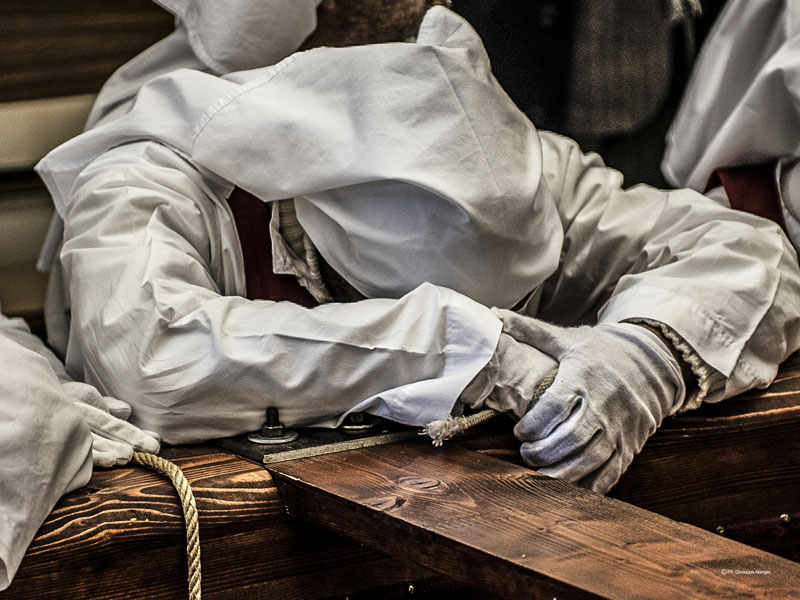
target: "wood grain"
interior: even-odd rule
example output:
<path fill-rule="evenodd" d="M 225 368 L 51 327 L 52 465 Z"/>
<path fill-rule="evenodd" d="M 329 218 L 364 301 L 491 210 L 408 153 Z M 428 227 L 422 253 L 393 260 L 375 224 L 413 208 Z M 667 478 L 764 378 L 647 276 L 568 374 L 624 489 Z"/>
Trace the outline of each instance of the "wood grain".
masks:
<path fill-rule="evenodd" d="M 423 442 L 408 442 L 277 464 L 270 467 L 289 513 L 307 522 L 321 525 L 377 549 L 420 562 L 424 566 L 477 586 L 499 598 L 552 598 L 564 593 L 571 598 L 796 598 L 800 589 L 800 565 L 612 499 L 587 492 L 520 467 L 455 446 L 436 449 Z M 725 574 L 722 570 L 770 572 L 759 576 Z"/>
<path fill-rule="evenodd" d="M 184 468 L 197 496 L 200 514 L 205 590 L 207 598 L 269 597 L 274 598 L 402 598 L 409 582 L 414 582 L 418 598 L 433 588 L 439 600 L 487 597 L 458 587 L 474 585 L 473 575 L 502 578 L 500 589 L 520 574 L 484 566 L 481 557 L 451 557 L 436 548 L 441 533 L 433 530 L 420 542 L 410 525 L 378 540 L 386 552 L 416 557 L 456 578 L 432 577 L 431 571 L 286 517 L 272 479 L 261 467 L 210 448 L 170 448 L 165 453 Z M 785 363 L 776 382 L 767 390 L 671 419 L 649 442 L 613 493 L 622 498 L 708 528 L 725 524 L 729 536 L 796 559 L 800 546 L 800 516 L 796 509 L 800 493 L 795 457 L 800 399 L 800 356 Z M 458 442 L 481 451 L 468 461 L 481 470 L 499 455 L 511 470 L 479 485 L 470 479 L 447 483 L 444 476 L 462 477 L 465 465 L 437 463 L 428 479 L 417 479 L 415 460 L 398 451 L 388 465 L 373 461 L 353 472 L 355 457 L 330 457 L 322 476 L 353 479 L 354 485 L 379 483 L 378 490 L 364 496 L 371 503 L 366 516 L 337 520 L 334 499 L 313 497 L 305 511 L 335 520 L 338 527 L 375 545 L 375 511 L 390 521 L 398 508 L 418 506 L 425 517 L 425 496 L 448 510 L 441 526 L 458 532 L 464 519 L 475 519 L 475 537 L 504 535 L 508 527 L 515 530 L 508 543 L 524 536 L 530 515 L 513 513 L 509 498 L 536 513 L 538 528 L 532 533 L 538 547 L 566 552 L 565 566 L 589 573 L 605 569 L 617 573 L 619 563 L 642 571 L 644 579 L 670 574 L 683 581 L 692 581 L 685 569 L 707 568 L 710 577 L 724 568 L 744 568 L 704 552 L 707 538 L 699 538 L 686 553 L 688 567 L 663 562 L 662 548 L 671 546 L 648 522 L 656 516 L 640 512 L 632 522 L 624 511 L 580 523 L 574 488 L 539 478 L 531 470 L 515 471 L 519 455 L 510 420 L 499 419 Z M 138 467 L 96 472 L 89 486 L 65 497 L 41 529 L 5 598 L 182 598 L 186 597 L 184 533 L 177 497 L 165 479 Z M 609 553 L 594 559 L 571 546 L 573 539 L 593 541 L 599 534 L 608 535 Z M 640 537 L 621 550 L 638 553 L 638 562 L 621 558 L 613 543 L 621 543 L 630 528 Z M 555 584 L 544 577 L 536 589 L 547 597 Z M 786 506 L 793 518 L 788 527 L 778 523 L 777 517 Z M 509 517 L 498 526 L 491 518 L 497 509 Z M 720 464 L 738 465 L 740 472 L 732 474 L 718 468 Z M 609 502 L 589 496 L 599 511 Z M 426 446 L 423 450 L 439 461 L 443 455 Z M 533 592 L 523 588 L 521 596 L 534 598 Z M 545 565 L 558 559 L 534 560 Z"/>
<path fill-rule="evenodd" d="M 2 15 L 0 19 L 0 101 L 10 101 L 84 93 L 96 92 L 113 71 L 136 54 L 169 33 L 173 27 L 173 17 L 149 0 L 115 0 L 111 2 L 97 2 L 93 0 L 65 0 L 55 1 L 3 0 Z"/>
<path fill-rule="evenodd" d="M 278 600 L 323 599 L 379 589 L 383 598 L 401 598 L 410 582 L 419 590 L 453 586 L 452 580 L 434 581 L 430 572 L 360 545 L 350 540 L 288 518 L 269 474 L 259 466 L 229 454 L 203 447 L 167 449 L 163 454 L 182 467 L 194 491 L 199 511 L 204 598 L 234 599 L 263 597 Z M 177 496 L 167 480 L 138 466 L 97 471 L 88 486 L 64 497 L 37 534 L 10 589 L 2 594 L 3 599 L 185 599 L 187 594 L 184 526 Z"/>
<path fill-rule="evenodd" d="M 800 560 L 800 454 L 800 352 L 790 357 L 782 366 L 774 383 L 765 390 L 759 390 L 665 420 L 662 426 L 651 438 L 612 491 L 610 496 L 669 517 L 712 531 L 722 525 L 728 537 L 795 561 Z M 501 418 L 459 439 L 461 446 L 520 465 L 519 444 L 512 435 L 513 421 Z M 778 522 L 781 514 L 791 515 L 789 525 Z"/>

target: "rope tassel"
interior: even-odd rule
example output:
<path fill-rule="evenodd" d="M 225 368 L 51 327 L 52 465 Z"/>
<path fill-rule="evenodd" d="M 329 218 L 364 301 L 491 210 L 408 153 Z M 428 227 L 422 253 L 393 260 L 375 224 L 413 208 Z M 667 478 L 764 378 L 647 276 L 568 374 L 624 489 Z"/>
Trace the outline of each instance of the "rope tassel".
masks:
<path fill-rule="evenodd" d="M 420 433 L 420 435 L 428 435 L 432 440 L 433 445 L 437 447 L 442 446 L 444 442 L 461 433 L 473 427 L 488 421 L 501 413 L 492 409 L 487 409 L 468 416 L 450 416 L 445 420 L 434 421 L 428 424 Z"/>
<path fill-rule="evenodd" d="M 420 435 L 428 435 L 432 440 L 432 444 L 437 447 L 442 446 L 444 442 L 459 434 L 488 421 L 502 413 L 492 409 L 486 409 L 468 416 L 449 416 L 444 420 L 432 421 L 420 431 Z M 557 374 L 557 369 L 548 373 L 539 383 L 533 394 L 528 410 L 532 408 L 554 381 Z"/>

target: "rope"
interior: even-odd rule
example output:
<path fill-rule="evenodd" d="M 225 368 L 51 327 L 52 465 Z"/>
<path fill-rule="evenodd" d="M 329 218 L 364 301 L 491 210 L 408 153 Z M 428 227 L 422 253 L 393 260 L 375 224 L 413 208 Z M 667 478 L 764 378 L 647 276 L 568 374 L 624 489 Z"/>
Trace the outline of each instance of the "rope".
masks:
<path fill-rule="evenodd" d="M 133 461 L 138 464 L 165 475 L 170 479 L 178 493 L 182 506 L 186 528 L 189 596 L 190 600 L 201 600 L 201 571 L 198 515 L 194 496 L 186 478 L 178 466 L 167 460 L 149 453 L 139 452 L 134 452 Z"/>
<path fill-rule="evenodd" d="M 134 452 L 133 462 L 165 475 L 170 479 L 178 493 L 182 505 L 186 527 L 189 596 L 190 600 L 201 600 L 201 571 L 198 515 L 195 500 L 190 485 L 179 467 L 170 461 L 149 453 Z M 468 416 L 449 417 L 445 420 L 431 422 L 420 433 L 431 436 L 434 446 L 441 446 L 443 442 L 461 433 L 488 421 L 501 413 L 492 409 L 487 409 Z M 533 406 L 556 378 L 557 370 L 553 370 L 543 378 L 534 392 L 531 404 Z"/>
<path fill-rule="evenodd" d="M 423 428 L 419 435 L 428 435 L 432 440 L 432 444 L 437 447 L 442 446 L 444 442 L 459 434 L 464 432 L 471 428 L 486 422 L 502 413 L 493 409 L 486 409 L 472 415 L 455 417 L 450 416 L 445 420 L 433 421 Z M 530 407 L 534 405 L 554 381 L 557 374 L 557 368 L 546 375 L 539 383 L 532 396 Z"/>
<path fill-rule="evenodd" d="M 488 421 L 501 413 L 492 409 L 486 409 L 472 415 L 455 417 L 450 416 L 445 420 L 433 421 L 420 431 L 420 435 L 428 435 L 432 440 L 432 444 L 437 447 L 442 446 L 444 442 L 461 433 L 471 428 Z"/>

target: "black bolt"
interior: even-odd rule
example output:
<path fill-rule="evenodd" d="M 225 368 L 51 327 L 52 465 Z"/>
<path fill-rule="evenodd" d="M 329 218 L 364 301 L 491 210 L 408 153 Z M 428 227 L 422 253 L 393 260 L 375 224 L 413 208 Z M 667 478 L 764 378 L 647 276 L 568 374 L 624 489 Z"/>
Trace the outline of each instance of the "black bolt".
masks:
<path fill-rule="evenodd" d="M 268 407 L 266 411 L 266 421 L 265 425 L 269 427 L 274 427 L 280 425 L 279 414 L 277 407 Z"/>
<path fill-rule="evenodd" d="M 348 423 L 353 424 L 360 424 L 364 422 L 364 413 L 360 412 L 354 412 L 356 413 L 351 413 L 347 415 L 347 419 Z"/>

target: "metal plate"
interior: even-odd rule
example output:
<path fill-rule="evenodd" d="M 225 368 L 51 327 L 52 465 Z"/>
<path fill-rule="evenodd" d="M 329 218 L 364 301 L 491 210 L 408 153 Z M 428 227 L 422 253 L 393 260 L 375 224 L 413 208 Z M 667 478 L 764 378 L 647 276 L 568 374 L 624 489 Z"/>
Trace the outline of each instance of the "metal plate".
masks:
<path fill-rule="evenodd" d="M 373 446 L 414 438 L 418 435 L 420 429 L 401 425 L 382 419 L 376 428 L 368 431 L 346 432 L 340 429 L 298 429 L 299 438 L 292 442 L 276 445 L 265 445 L 249 442 L 246 435 L 216 440 L 213 444 L 236 454 L 263 464 L 268 464 Z"/>

